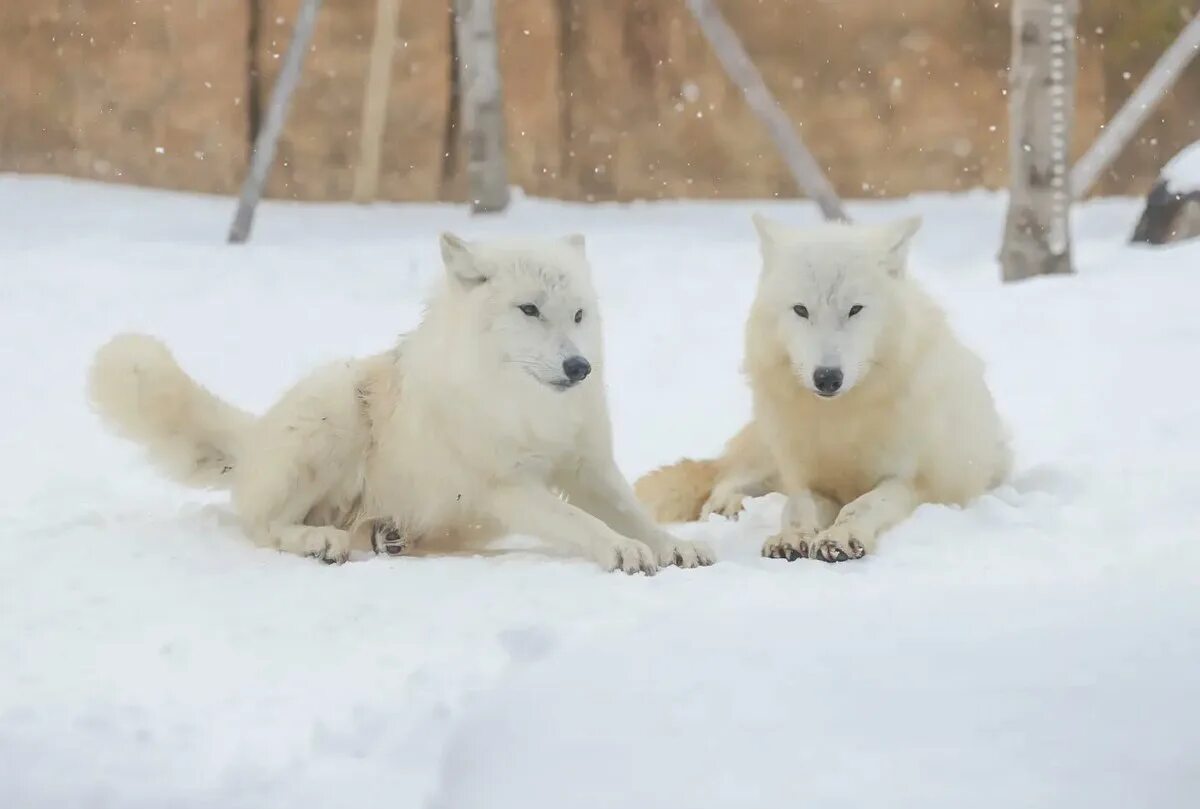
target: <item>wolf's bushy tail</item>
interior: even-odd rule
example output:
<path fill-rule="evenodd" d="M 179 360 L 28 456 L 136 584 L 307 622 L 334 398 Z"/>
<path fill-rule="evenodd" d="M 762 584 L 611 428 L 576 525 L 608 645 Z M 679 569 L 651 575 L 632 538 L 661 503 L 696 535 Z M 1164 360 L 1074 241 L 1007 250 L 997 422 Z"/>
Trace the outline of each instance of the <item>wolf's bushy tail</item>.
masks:
<path fill-rule="evenodd" d="M 659 523 L 672 523 L 691 522 L 698 520 L 703 507 L 713 490 L 719 469 L 717 460 L 684 459 L 676 463 L 653 470 L 636 481 L 634 488 L 638 498 Z"/>
<path fill-rule="evenodd" d="M 116 433 L 145 447 L 150 460 L 164 473 L 178 482 L 201 488 L 226 488 L 237 462 L 238 449 L 247 430 L 255 420 L 253 416 L 221 400 L 199 385 L 180 368 L 164 344 L 151 336 L 124 333 L 113 338 L 96 352 L 88 377 L 88 393 L 92 406 L 108 427 Z"/>

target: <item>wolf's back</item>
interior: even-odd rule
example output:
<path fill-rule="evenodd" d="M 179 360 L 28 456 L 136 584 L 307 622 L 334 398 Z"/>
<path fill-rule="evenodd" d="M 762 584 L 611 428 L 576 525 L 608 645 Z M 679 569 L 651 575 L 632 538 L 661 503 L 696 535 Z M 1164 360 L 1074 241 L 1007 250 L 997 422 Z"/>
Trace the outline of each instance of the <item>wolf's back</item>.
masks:
<path fill-rule="evenodd" d="M 112 431 L 145 447 L 149 459 L 167 476 L 186 485 L 204 488 L 226 488 L 237 462 L 238 448 L 255 417 L 215 397 L 182 371 L 164 344 L 150 336 L 135 334 L 117 335 L 97 351 L 88 376 L 88 395 L 93 408 Z"/>

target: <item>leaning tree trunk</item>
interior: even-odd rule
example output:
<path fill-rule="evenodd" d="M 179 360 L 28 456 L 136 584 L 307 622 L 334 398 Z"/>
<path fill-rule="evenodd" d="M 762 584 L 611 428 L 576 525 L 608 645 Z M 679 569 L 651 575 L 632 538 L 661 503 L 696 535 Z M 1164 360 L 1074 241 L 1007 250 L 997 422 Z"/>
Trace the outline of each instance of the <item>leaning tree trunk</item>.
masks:
<path fill-rule="evenodd" d="M 799 188 L 818 205 L 827 220 L 848 221 L 848 217 L 834 188 L 793 126 L 788 116 L 771 92 L 738 37 L 712 0 L 687 0 L 687 6 L 734 84 L 739 87 L 750 109 L 762 123 L 775 144 Z"/>
<path fill-rule="evenodd" d="M 457 66 L 461 104 L 461 119 L 467 147 L 469 193 L 473 213 L 502 211 L 508 205 L 509 197 L 505 149 L 505 130 L 502 89 L 498 63 L 497 35 L 493 0 L 454 0 Z"/>
<path fill-rule="evenodd" d="M 265 118 L 254 142 L 249 169 L 241 188 L 237 210 L 227 238 L 230 243 L 241 244 L 249 239 L 257 206 L 261 199 L 276 152 L 279 137 L 285 124 L 293 93 L 299 81 L 305 56 L 308 51 L 315 24 L 315 20 L 322 0 L 302 0 L 294 25 L 292 37 L 286 52 L 267 107 Z"/>
<path fill-rule="evenodd" d="M 1182 73 L 1194 59 L 1200 46 L 1200 14 L 1197 14 L 1169 47 L 1101 133 L 1089 150 L 1076 164 L 1071 173 L 1071 187 L 1075 199 L 1082 199 L 1130 141 Z"/>
<path fill-rule="evenodd" d="M 1014 0 L 1012 19 L 1013 56 L 1010 77 L 1010 201 L 1000 258 L 1005 282 L 1037 276 L 1072 272 L 1069 219 L 1072 197 L 1069 180 L 1069 148 L 1073 117 L 1076 64 L 1075 51 L 1075 22 L 1078 12 L 1078 0 Z"/>

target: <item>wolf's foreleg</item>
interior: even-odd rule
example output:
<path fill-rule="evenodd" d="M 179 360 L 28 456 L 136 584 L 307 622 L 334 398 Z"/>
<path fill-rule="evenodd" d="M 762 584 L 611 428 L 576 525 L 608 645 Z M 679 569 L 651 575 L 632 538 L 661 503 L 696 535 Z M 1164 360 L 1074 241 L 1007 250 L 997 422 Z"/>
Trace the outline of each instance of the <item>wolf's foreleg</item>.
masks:
<path fill-rule="evenodd" d="M 862 557 L 876 549 L 879 535 L 912 514 L 921 501 L 910 482 L 892 478 L 883 481 L 872 490 L 852 501 L 842 508 L 833 524 L 815 537 L 815 549 L 811 555 L 815 558 L 830 562 Z"/>
<path fill-rule="evenodd" d="M 654 552 L 661 566 L 675 565 L 688 568 L 711 565 L 715 558 L 707 545 L 679 540 L 660 527 L 644 509 L 631 488 L 613 462 L 586 464 L 574 474 L 559 481 L 570 502 L 602 521 L 613 531 L 646 543 Z"/>
<path fill-rule="evenodd" d="M 798 558 L 807 558 L 812 554 L 818 535 L 835 521 L 840 507 L 838 503 L 825 496 L 807 489 L 789 496 L 782 515 L 780 532 L 765 541 L 761 554 L 766 557 L 786 559 L 792 561 Z"/>
<path fill-rule="evenodd" d="M 658 566 L 651 548 L 643 542 L 619 534 L 601 520 L 581 508 L 566 502 L 547 489 L 530 485 L 506 487 L 494 493 L 490 502 L 492 515 L 510 532 L 524 534 L 572 546 L 581 550 L 606 569 L 651 575 L 657 572 Z"/>

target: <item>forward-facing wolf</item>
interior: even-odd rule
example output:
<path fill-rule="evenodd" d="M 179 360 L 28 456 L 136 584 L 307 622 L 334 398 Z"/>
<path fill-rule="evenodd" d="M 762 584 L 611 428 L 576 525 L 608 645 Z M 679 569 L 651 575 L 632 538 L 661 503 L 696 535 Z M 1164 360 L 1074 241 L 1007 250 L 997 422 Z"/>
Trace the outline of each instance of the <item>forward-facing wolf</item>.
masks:
<path fill-rule="evenodd" d="M 809 228 L 791 228 L 756 215 L 763 265 L 745 334 L 745 369 L 753 395 L 753 418 L 716 460 L 686 460 L 650 473 L 636 483 L 637 493 L 661 522 L 683 522 L 713 513 L 736 516 L 745 498 L 781 490 L 787 497 L 780 533 L 767 539 L 762 555 L 791 560 L 807 556 L 831 562 L 860 557 L 876 548 L 877 537 L 926 502 L 963 504 L 1003 481 L 1010 464 L 1006 435 L 985 380 L 983 363 L 955 337 L 941 310 L 906 274 L 908 246 L 921 221 L 913 218 L 882 226 L 830 224 Z"/>
<path fill-rule="evenodd" d="M 144 335 L 119 335 L 98 351 L 88 380 L 93 406 L 113 430 L 145 446 L 151 461 L 172 478 L 192 486 L 228 489 L 246 532 L 260 545 L 335 562 L 344 561 L 352 548 L 400 553 L 413 543 L 522 534 L 573 547 L 608 569 L 653 574 L 660 565 L 699 566 L 713 562 L 708 548 L 674 539 L 642 508 L 614 462 L 603 374 L 601 322 L 582 237 L 473 242 L 442 234 L 445 281 L 429 302 L 421 324 L 387 353 L 328 365 L 302 380 L 258 418 L 219 400 L 184 373 L 161 342 Z"/>

